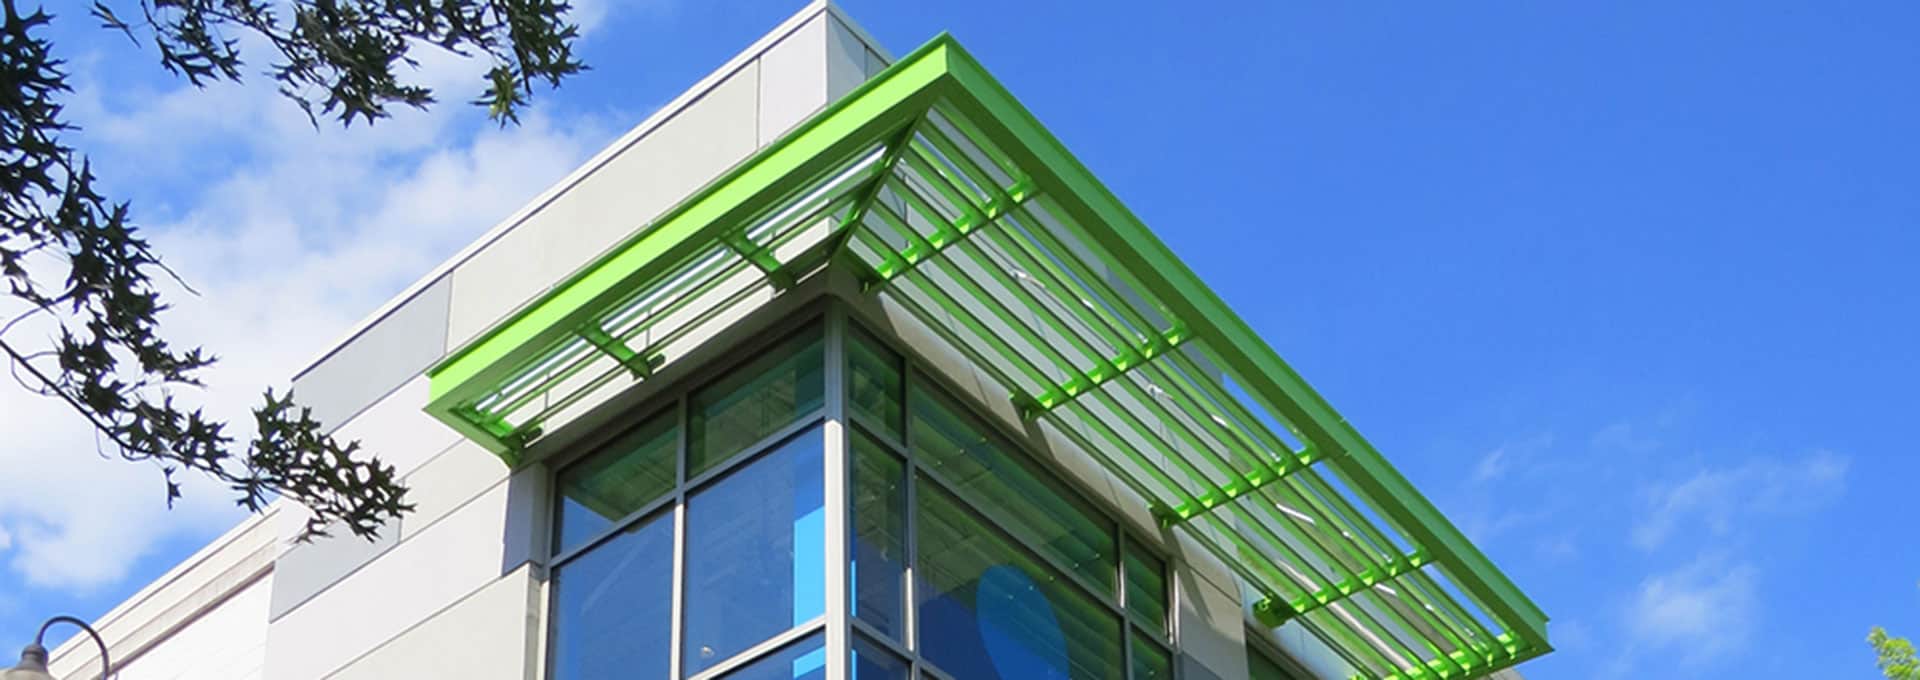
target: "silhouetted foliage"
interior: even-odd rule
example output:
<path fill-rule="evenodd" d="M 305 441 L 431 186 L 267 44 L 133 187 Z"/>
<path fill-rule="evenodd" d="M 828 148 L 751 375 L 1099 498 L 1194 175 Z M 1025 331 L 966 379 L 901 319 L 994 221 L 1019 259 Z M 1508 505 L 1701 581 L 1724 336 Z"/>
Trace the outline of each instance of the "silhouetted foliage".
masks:
<path fill-rule="evenodd" d="M 359 451 L 358 442 L 339 443 L 289 395 L 267 394 L 253 413 L 256 437 L 242 448 L 227 434 L 227 426 L 174 396 L 180 388 L 200 387 L 200 374 L 217 359 L 199 347 L 177 348 L 162 338 L 159 315 L 166 310 L 155 277 L 177 280 L 132 221 L 128 204 L 103 196 L 88 158 L 60 139 L 73 128 L 62 116 L 60 97 L 70 92 L 62 62 L 42 34 L 54 17 L 40 9 L 22 13 L 14 0 L 0 0 L 0 194 L 0 272 L 11 296 L 28 310 L 0 326 L 0 349 L 22 387 L 66 403 L 96 431 L 102 453 L 160 465 L 169 505 L 181 494 L 177 471 L 206 474 L 232 488 L 240 505 L 257 512 L 278 493 L 298 501 L 313 511 L 301 539 L 325 535 L 336 527 L 368 539 L 411 507 L 393 467 Z M 253 34 L 278 54 L 264 73 L 317 124 L 322 115 L 346 125 L 385 118 L 394 104 L 424 109 L 435 101 L 432 90 L 403 78 L 397 69 L 414 65 L 413 50 L 439 49 L 492 62 L 476 102 L 503 126 L 514 121 L 538 82 L 554 85 L 585 67 L 571 55 L 577 27 L 567 22 L 569 3 L 558 0 L 130 0 L 94 3 L 91 14 L 106 27 L 156 50 L 162 67 L 197 86 L 244 78 L 238 35 Z M 36 317 L 56 328 L 44 347 L 24 347 L 6 333 Z"/>

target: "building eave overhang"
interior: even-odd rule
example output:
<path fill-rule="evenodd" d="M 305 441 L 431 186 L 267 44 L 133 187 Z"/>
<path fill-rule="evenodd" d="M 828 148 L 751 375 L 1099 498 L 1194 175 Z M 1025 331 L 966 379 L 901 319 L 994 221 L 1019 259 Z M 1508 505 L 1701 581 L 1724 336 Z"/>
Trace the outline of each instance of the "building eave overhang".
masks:
<path fill-rule="evenodd" d="M 547 423 L 594 395 L 645 380 L 710 330 L 827 267 L 853 268 L 871 295 L 884 295 L 911 311 L 996 377 L 1027 417 L 1050 419 L 1131 488 L 1163 523 L 1186 529 L 1261 595 L 1254 614 L 1270 626 L 1298 620 L 1326 641 L 1364 678 L 1475 678 L 1549 651 L 1545 615 L 951 37 L 942 34 L 822 111 L 431 368 L 431 414 L 512 463 Z"/>

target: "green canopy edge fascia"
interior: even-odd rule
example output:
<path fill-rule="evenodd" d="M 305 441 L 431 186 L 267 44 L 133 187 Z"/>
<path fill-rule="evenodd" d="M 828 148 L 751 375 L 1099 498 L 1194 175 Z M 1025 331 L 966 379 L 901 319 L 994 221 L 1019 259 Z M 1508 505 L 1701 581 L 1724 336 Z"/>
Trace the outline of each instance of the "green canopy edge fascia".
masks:
<path fill-rule="evenodd" d="M 1414 554 L 1395 558 L 1382 574 L 1351 574 L 1331 597 L 1315 596 L 1319 606 L 1429 562 L 1446 565 L 1457 575 L 1458 587 L 1486 612 L 1511 629 L 1500 637 L 1508 652 L 1494 667 L 1462 660 L 1464 649 L 1425 661 L 1401 677 L 1451 677 L 1444 666 L 1480 675 L 1547 652 L 1546 616 L 947 34 L 940 35 L 636 232 L 638 234 L 431 367 L 431 414 L 514 464 L 524 444 L 539 434 L 476 416 L 471 400 L 513 378 L 531 359 L 572 338 L 583 338 L 637 375 L 644 376 L 658 357 L 642 357 L 606 335 L 591 320 L 634 288 L 684 265 L 705 246 L 723 241 L 784 288 L 794 274 L 728 234 L 741 223 L 791 197 L 788 186 L 829 170 L 877 141 L 910 138 L 936 101 L 952 107 L 1032 177 L 1032 184 L 1048 188 L 1057 207 L 1085 228 L 1085 234 L 1114 259 L 1109 263 L 1154 292 L 1173 317 L 1179 331 L 1132 351 L 1139 360 L 1151 359 L 1192 337 L 1213 348 L 1212 358 L 1240 380 L 1242 389 L 1312 445 L 1300 463 L 1323 462 L 1418 546 Z M 830 240 L 828 258 L 853 239 L 879 185 L 861 191 L 850 226 Z M 1113 378 L 1112 373 L 1022 408 L 1056 406 Z M 1183 507 L 1172 524 L 1255 489 L 1227 489 L 1236 495 Z M 903 264 L 905 269 L 936 255 L 970 233 L 964 229 Z M 882 179 L 902 157 L 898 143 L 886 141 Z M 1202 539 L 1224 561 L 1236 563 L 1235 553 L 1208 539 Z M 1023 195 L 1002 208 L 1019 210 Z"/>
<path fill-rule="evenodd" d="M 1085 224 L 1108 226 L 1107 230 L 1091 230 L 1091 235 L 1122 260 L 1118 264 L 1144 280 L 1149 289 L 1168 292 L 1160 300 L 1175 309 L 1176 316 L 1192 326 L 1195 335 L 1221 344 L 1220 358 L 1251 384 L 1244 387 L 1266 407 L 1286 416 L 1311 442 L 1333 442 L 1338 449 L 1327 453 L 1348 479 L 1388 506 L 1385 515 L 1406 521 L 1402 525 L 1441 560 L 1466 565 L 1475 575 L 1511 598 L 1491 597 L 1482 600 L 1504 618 L 1524 622 L 1537 639 L 1544 640 L 1547 617 L 1442 514 L 1203 282 L 1021 105 L 968 54 L 958 51 L 951 73 L 967 90 L 981 97 L 954 103 L 964 109 L 975 102 L 982 109 L 974 120 L 983 124 L 1006 124 L 1003 132 L 1021 142 L 1000 147 L 1006 154 L 1028 154 L 1029 171 L 1051 173 L 1047 179 L 1069 188 L 1074 197 L 1092 198 L 1083 205 L 1063 205 Z"/>

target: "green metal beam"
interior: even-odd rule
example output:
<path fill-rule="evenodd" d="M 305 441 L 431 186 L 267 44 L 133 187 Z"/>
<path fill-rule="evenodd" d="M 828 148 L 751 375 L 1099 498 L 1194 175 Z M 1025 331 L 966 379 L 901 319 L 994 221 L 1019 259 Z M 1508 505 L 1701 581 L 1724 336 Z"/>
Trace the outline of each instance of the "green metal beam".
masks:
<path fill-rule="evenodd" d="M 883 191 L 888 177 L 893 174 L 901 156 L 905 152 L 918 129 L 924 124 L 926 114 L 922 113 L 905 126 L 899 133 L 886 142 L 886 148 L 880 161 L 878 173 L 862 191 L 851 207 L 843 221 L 844 228 L 833 238 L 828 260 L 839 253 L 859 230 L 874 202 Z"/>
<path fill-rule="evenodd" d="M 846 159 L 881 134 L 894 131 L 930 106 L 937 89 L 931 86 L 949 76 L 946 52 L 957 47 L 948 40 L 928 43 L 890 70 L 888 78 L 871 80 L 705 188 L 650 225 L 635 231 L 641 235 L 601 258 L 555 288 L 552 293 L 465 344 L 427 372 L 432 379 L 432 413 L 448 421 L 454 405 L 503 378 L 533 354 L 621 297 L 625 292 L 687 260 L 717 236 L 773 204 L 797 177 L 814 177 Z M 504 442 L 480 440 L 501 453 L 507 448 Z"/>
<path fill-rule="evenodd" d="M 783 264 L 764 248 L 755 245 L 745 239 L 742 235 L 736 233 L 722 234 L 720 240 L 737 254 L 763 272 L 779 289 L 791 288 L 795 283 L 791 273 L 783 270 Z"/>
<path fill-rule="evenodd" d="M 650 361 L 633 350 L 624 343 L 608 334 L 596 325 L 591 325 L 579 330 L 577 334 L 584 340 L 603 353 L 614 359 L 627 369 L 637 378 L 646 378 L 652 375 L 652 366 Z"/>
<path fill-rule="evenodd" d="M 1456 565 L 1473 576 L 1461 585 L 1481 605 L 1515 626 L 1530 640 L 1546 640 L 1546 615 L 1449 522 L 1208 287 L 963 49 L 948 50 L 950 78 L 971 97 L 949 96 L 953 105 L 982 127 L 1001 149 L 1041 184 L 1065 188 L 1055 198 L 1078 224 L 1102 226 L 1080 234 L 1114 257 L 1118 267 L 1140 278 L 1149 290 L 1165 291 L 1160 297 L 1178 317 L 1192 325 L 1197 336 L 1220 347 L 1230 369 L 1256 399 L 1300 428 L 1308 439 L 1327 448 L 1333 464 L 1398 526 L 1443 562 Z"/>

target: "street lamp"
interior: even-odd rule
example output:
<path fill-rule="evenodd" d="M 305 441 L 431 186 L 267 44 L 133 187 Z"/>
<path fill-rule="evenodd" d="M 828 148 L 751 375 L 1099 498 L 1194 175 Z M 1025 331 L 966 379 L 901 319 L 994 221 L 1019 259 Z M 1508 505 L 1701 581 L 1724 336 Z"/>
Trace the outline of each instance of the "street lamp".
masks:
<path fill-rule="evenodd" d="M 10 669 L 0 672 L 0 680 L 56 680 L 48 671 L 48 651 L 42 644 L 47 631 L 53 624 L 63 622 L 73 624 L 87 633 L 99 645 L 102 671 L 100 678 L 106 678 L 111 671 L 111 666 L 108 660 L 108 649 L 101 637 L 85 622 L 72 616 L 55 616 L 43 624 L 34 640 L 22 650 L 20 663 Z"/>

